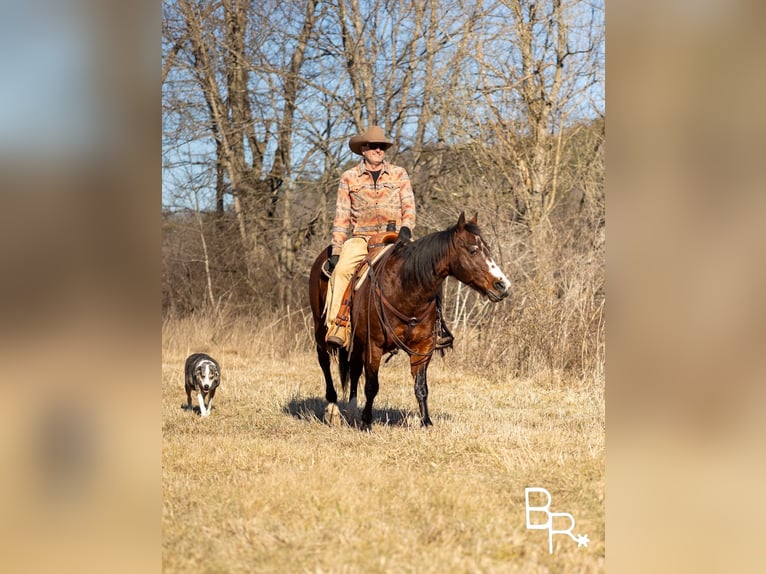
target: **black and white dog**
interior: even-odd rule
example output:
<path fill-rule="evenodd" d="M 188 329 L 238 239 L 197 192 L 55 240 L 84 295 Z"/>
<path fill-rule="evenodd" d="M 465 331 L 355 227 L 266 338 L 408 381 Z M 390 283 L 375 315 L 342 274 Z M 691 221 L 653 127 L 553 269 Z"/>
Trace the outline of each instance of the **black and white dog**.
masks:
<path fill-rule="evenodd" d="M 201 416 L 209 416 L 211 409 L 211 404 L 216 390 L 220 383 L 220 366 L 213 358 L 206 354 L 202 353 L 194 353 L 187 358 L 185 365 L 185 389 L 187 397 L 187 402 L 186 409 L 192 409 L 192 399 L 191 395 L 192 391 L 196 391 Z"/>

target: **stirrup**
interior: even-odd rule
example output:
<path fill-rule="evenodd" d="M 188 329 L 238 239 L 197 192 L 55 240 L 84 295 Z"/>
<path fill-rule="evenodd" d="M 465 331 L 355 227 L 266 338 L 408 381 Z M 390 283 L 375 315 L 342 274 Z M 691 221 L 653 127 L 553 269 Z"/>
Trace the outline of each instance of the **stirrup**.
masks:
<path fill-rule="evenodd" d="M 449 334 L 441 333 L 436 336 L 435 343 L 435 349 L 440 350 L 453 347 L 454 337 Z"/>
<path fill-rule="evenodd" d="M 350 341 L 348 339 L 348 326 L 343 327 L 336 324 L 331 328 L 326 337 L 325 340 L 328 346 L 338 348 L 345 348 Z"/>

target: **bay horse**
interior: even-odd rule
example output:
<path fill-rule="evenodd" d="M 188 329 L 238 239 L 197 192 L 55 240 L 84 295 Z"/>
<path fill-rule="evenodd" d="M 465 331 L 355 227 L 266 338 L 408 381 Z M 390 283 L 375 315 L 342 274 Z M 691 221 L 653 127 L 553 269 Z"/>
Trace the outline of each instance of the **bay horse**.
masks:
<path fill-rule="evenodd" d="M 366 402 L 361 416 L 363 429 L 370 430 L 373 402 L 379 388 L 378 373 L 381 360 L 385 353 L 393 353 L 402 348 L 409 356 L 415 395 L 418 402 L 422 427 L 432 425 L 428 409 L 427 367 L 435 349 L 436 336 L 439 327 L 436 301 L 446 277 L 452 276 L 497 303 L 510 294 L 510 281 L 494 261 L 477 225 L 477 216 L 468 222 L 461 212 L 457 224 L 441 231 L 434 232 L 410 243 L 397 242 L 368 272 L 368 276 L 353 296 L 351 311 L 352 339 L 350 351 L 343 349 L 337 350 L 341 383 L 344 394 L 351 382 L 349 401 L 355 408 L 358 381 L 364 370 Z M 331 373 L 331 355 L 325 340 L 324 306 L 329 282 L 321 269 L 329 254 L 329 248 L 322 251 L 315 260 L 309 276 L 309 295 L 318 360 L 324 375 L 329 412 L 333 407 L 337 413 L 337 396 Z"/>

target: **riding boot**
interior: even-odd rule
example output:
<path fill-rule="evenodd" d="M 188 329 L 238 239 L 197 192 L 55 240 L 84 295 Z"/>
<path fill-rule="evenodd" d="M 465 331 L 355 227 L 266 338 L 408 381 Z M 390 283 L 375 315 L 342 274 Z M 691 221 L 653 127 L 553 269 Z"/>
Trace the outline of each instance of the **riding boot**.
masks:
<path fill-rule="evenodd" d="M 338 347 L 348 348 L 350 343 L 350 306 L 344 303 L 340 308 L 337 316 L 333 324 L 328 331 L 326 338 L 327 344 Z"/>
<path fill-rule="evenodd" d="M 342 347 L 348 349 L 350 346 L 350 321 L 351 301 L 353 290 L 353 277 L 345 291 L 337 316 L 328 330 L 325 340 L 327 344 L 338 348 Z"/>
<path fill-rule="evenodd" d="M 442 350 L 440 349 L 451 348 L 453 345 L 454 337 L 447 326 L 446 322 L 440 316 L 440 328 L 436 338 L 436 349 Z"/>

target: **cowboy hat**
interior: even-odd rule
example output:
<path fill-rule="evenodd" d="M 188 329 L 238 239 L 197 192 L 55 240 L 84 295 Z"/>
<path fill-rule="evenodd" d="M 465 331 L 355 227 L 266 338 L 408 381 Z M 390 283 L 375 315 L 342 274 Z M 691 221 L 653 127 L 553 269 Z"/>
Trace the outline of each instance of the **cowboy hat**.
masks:
<path fill-rule="evenodd" d="M 371 126 L 362 134 L 351 137 L 349 141 L 349 147 L 356 155 L 362 155 L 361 146 L 368 143 L 378 143 L 385 144 L 385 149 L 387 149 L 394 143 L 387 139 L 382 129 L 378 126 Z"/>

